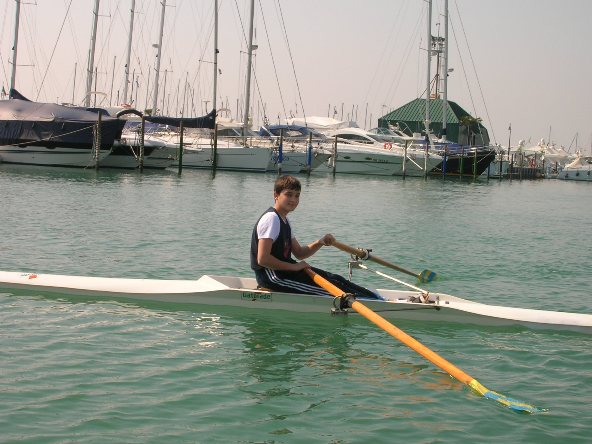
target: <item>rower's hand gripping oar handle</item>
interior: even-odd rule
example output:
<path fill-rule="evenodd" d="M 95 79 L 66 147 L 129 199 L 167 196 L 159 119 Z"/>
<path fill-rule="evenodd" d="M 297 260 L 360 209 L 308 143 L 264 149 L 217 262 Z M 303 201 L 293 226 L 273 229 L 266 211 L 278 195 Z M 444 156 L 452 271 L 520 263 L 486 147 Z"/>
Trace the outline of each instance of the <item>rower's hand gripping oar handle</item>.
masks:
<path fill-rule="evenodd" d="M 357 257 L 363 260 L 367 260 L 368 259 L 386 267 L 390 268 L 415 277 L 421 282 L 431 282 L 436 277 L 436 273 L 429 270 L 424 270 L 418 274 L 391 263 L 378 257 L 371 255 L 371 250 L 352 247 L 335 240 L 331 244 L 339 249 Z"/>

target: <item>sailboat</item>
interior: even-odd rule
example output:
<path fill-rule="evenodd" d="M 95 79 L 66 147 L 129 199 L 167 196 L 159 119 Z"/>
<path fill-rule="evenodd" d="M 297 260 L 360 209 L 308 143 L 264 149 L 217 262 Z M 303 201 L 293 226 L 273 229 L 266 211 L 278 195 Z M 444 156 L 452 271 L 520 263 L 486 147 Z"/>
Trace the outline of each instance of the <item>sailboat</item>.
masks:
<path fill-rule="evenodd" d="M 437 56 L 437 68 L 443 72 L 436 74 L 436 99 L 439 95 L 437 89 L 440 74 L 443 80 L 442 125 L 442 136 L 440 140 L 436 140 L 433 146 L 439 154 L 443 156 L 443 162 L 431 171 L 431 175 L 453 175 L 477 177 L 484 172 L 495 158 L 496 154 L 495 149 L 489 146 L 477 146 L 474 142 L 475 133 L 479 133 L 482 127 L 478 118 L 474 118 L 467 114 L 461 118 L 459 123 L 467 129 L 466 137 L 468 146 L 447 141 L 448 89 L 448 17 L 448 0 L 445 0 L 444 9 L 445 33 L 444 38 L 438 37 L 434 38 L 431 34 L 431 1 L 429 2 L 430 16 L 428 26 L 428 40 Z M 428 87 L 426 95 L 427 106 L 429 110 L 430 90 L 429 68 L 428 71 Z M 428 50 L 428 66 L 431 61 L 431 54 Z M 426 119 L 426 125 L 429 125 L 429 115 Z M 444 63 L 439 59 L 443 56 Z M 425 129 L 429 132 L 429 126 Z"/>
<path fill-rule="evenodd" d="M 13 89 L 10 93 L 10 99 L 0 101 L 0 161 L 4 163 L 75 167 L 88 167 L 108 156 L 115 141 L 120 138 L 125 121 L 105 115 L 101 115 L 100 146 L 95 146 L 94 129 L 99 117 L 97 113 L 82 108 L 65 106 L 49 103 L 32 102 Z"/>
<path fill-rule="evenodd" d="M 158 48 L 152 111 L 149 115 L 130 107 L 120 107 L 112 112 L 119 118 L 125 119 L 127 123 L 121 138 L 115 142 L 111 155 L 103 161 L 101 165 L 108 168 L 135 168 L 162 169 L 176 164 L 179 147 L 179 128 L 204 128 L 213 129 L 215 125 L 216 115 L 215 109 L 203 117 L 173 117 L 157 115 L 158 92 L 161 54 L 164 29 L 164 19 L 166 8 L 166 0 L 163 0 L 160 20 L 159 39 Z M 127 103 L 127 88 L 129 77 L 129 68 L 135 9 L 135 0 L 131 0 L 131 13 L 127 49 L 127 62 L 125 68 L 124 94 L 123 101 Z M 152 124 L 148 130 L 141 130 L 140 119 Z"/>
<path fill-rule="evenodd" d="M 16 2 L 16 10 L 11 83 L 8 100 L 0 100 L 0 162 L 7 163 L 75 167 L 85 167 L 95 165 L 108 155 L 115 140 L 120 138 L 125 123 L 99 110 L 30 101 L 15 89 L 20 2 Z M 95 128 L 100 117 L 100 144 L 95 134 Z"/>
<path fill-rule="evenodd" d="M 259 140 L 259 135 L 249 131 L 249 116 L 250 84 L 252 65 L 254 8 L 254 0 L 251 0 L 250 13 L 250 24 L 248 46 L 248 54 L 245 111 L 244 124 L 229 122 L 220 126 L 216 125 L 215 132 L 208 137 L 198 137 L 193 139 L 191 143 L 184 147 L 183 156 L 183 167 L 235 171 L 266 172 L 270 163 L 273 150 L 270 146 L 264 146 Z M 218 2 L 215 0 L 214 12 L 215 16 L 214 43 L 214 70 L 213 103 L 214 110 L 216 109 L 217 83 L 218 69 L 217 65 L 218 45 Z"/>
<path fill-rule="evenodd" d="M 405 128 L 409 135 L 415 135 L 416 129 L 411 130 L 410 126 L 416 125 L 418 137 L 421 126 L 425 136 L 424 140 L 414 142 L 414 146 L 442 156 L 442 162 L 430 171 L 430 175 L 466 175 L 476 177 L 486 170 L 495 157 L 496 153 L 494 148 L 490 146 L 486 130 L 481 124 L 479 119 L 473 117 L 459 105 L 448 100 L 447 81 L 448 71 L 448 2 L 445 0 L 445 37 L 433 37 L 431 28 L 432 14 L 432 2 L 428 0 L 427 39 L 427 69 L 425 99 L 415 99 L 402 107 L 391 112 L 379 119 L 379 126 L 397 129 Z M 458 141 L 452 141 L 448 132 L 448 125 L 453 123 L 458 126 Z M 437 68 L 435 78 L 431 77 L 432 54 L 437 55 Z M 424 107 L 424 121 L 420 123 L 415 116 L 421 107 Z M 440 96 L 439 83 L 443 82 L 442 99 Z M 439 137 L 433 133 L 441 130 Z M 441 121 L 441 126 L 435 120 Z"/>

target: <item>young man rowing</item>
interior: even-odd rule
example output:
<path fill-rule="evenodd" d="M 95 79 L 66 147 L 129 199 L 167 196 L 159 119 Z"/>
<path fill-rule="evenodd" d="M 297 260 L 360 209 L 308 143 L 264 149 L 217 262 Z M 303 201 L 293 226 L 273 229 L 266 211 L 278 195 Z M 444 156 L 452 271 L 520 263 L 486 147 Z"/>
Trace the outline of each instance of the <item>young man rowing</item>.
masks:
<path fill-rule="evenodd" d="M 299 203 L 301 188 L 299 180 L 292 176 L 281 176 L 274 183 L 274 206 L 265 211 L 258 221 L 253 230 L 251 243 L 251 268 L 254 270 L 259 287 L 275 291 L 323 295 L 329 296 L 328 292 L 316 285 L 304 270 L 310 268 L 345 292 L 353 294 L 357 297 L 377 299 L 377 295 L 371 291 L 355 284 L 339 275 L 331 273 L 312 267 L 304 260 L 314 254 L 323 246 L 330 246 L 336 240 L 332 234 L 326 234 L 320 239 L 302 247 L 293 234 L 288 218 L 288 214 L 296 209 Z M 293 254 L 299 261 L 292 259 Z"/>

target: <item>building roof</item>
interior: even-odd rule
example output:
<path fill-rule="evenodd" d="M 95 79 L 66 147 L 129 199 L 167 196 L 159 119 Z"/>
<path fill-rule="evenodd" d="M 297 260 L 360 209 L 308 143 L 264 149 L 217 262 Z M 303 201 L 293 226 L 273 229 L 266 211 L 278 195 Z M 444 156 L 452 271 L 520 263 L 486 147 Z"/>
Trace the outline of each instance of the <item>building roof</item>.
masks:
<path fill-rule="evenodd" d="M 381 117 L 380 120 L 393 121 L 417 121 L 421 122 L 425 120 L 425 98 L 418 98 L 400 107 Z M 448 101 L 448 109 L 446 115 L 447 123 L 458 124 L 460 119 L 464 116 L 470 116 L 470 113 L 465 110 L 456 103 L 452 101 Z M 430 99 L 430 120 L 433 122 L 442 122 L 443 112 L 442 113 L 444 100 L 440 99 Z"/>

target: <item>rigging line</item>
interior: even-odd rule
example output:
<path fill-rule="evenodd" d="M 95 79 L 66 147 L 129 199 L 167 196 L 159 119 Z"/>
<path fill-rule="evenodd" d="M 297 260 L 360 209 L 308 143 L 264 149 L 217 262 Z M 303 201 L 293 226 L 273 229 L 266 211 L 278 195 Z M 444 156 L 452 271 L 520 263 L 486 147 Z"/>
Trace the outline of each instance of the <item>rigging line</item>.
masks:
<path fill-rule="evenodd" d="M 186 57 L 186 62 L 182 70 L 189 71 L 193 59 L 192 54 L 198 52 L 197 48 L 199 47 L 198 62 L 194 75 L 192 79 L 192 84 L 197 84 L 197 89 L 201 99 L 202 89 L 200 81 L 199 83 L 202 64 L 211 38 L 214 32 L 213 18 L 215 14 L 213 6 L 211 9 L 213 13 L 209 17 L 207 25 L 201 27 L 201 34 L 197 32 L 191 46 L 191 48 Z M 192 14 L 195 15 L 197 22 L 203 22 L 206 20 L 201 18 L 206 16 L 206 14 L 200 14 L 199 10 L 195 8 L 195 4 L 191 1 L 190 4 Z M 175 22 L 181 14 L 181 3 L 179 3 L 175 17 Z M 202 34 L 204 34 L 205 41 L 201 42 Z M 173 51 L 176 49 L 173 44 Z"/>
<path fill-rule="evenodd" d="M 478 86 L 486 113 L 488 122 L 491 129 L 492 135 L 495 143 L 497 143 L 494 131 L 489 114 L 486 102 L 483 93 L 479 78 L 475 65 L 471 50 L 469 45 L 461 15 L 458 6 L 458 4 L 455 0 L 455 5 L 459 19 L 459 20 L 463 34 L 467 43 L 467 47 L 473 68 L 477 81 Z M 479 127 L 480 131 L 481 129 L 480 125 Z"/>
<path fill-rule="evenodd" d="M 307 126 L 306 115 L 304 108 L 304 104 L 303 104 L 301 92 L 296 72 L 293 58 L 289 42 L 287 34 L 287 31 L 280 2 L 280 0 L 277 0 L 277 4 L 279 8 L 282 25 L 282 29 L 283 29 L 287 47 L 291 62 L 296 83 L 300 102 L 303 114 L 305 126 Z"/>
<path fill-rule="evenodd" d="M 4 59 L 2 55 L 2 51 L 0 49 L 0 61 L 2 65 L 2 69 L 4 77 L 4 81 L 8 83 L 8 85 L 10 85 L 9 80 L 9 78 L 7 74 L 6 69 L 7 64 L 5 64 Z M 8 14 L 7 15 L 8 6 L 9 2 L 6 2 L 5 5 L 4 13 L 1 30 L 0 31 L 0 36 L 3 35 L 3 33 Z M 2 38 L 0 37 L 0 48 L 2 45 Z"/>
<path fill-rule="evenodd" d="M 420 26 L 422 22 L 422 16 L 420 16 L 416 22 L 415 27 L 410 39 L 408 41 L 407 47 L 405 51 L 402 63 L 399 64 L 395 77 L 397 81 L 391 84 L 385 96 L 388 99 L 387 102 L 391 102 L 393 101 L 402 80 L 404 67 L 406 67 L 412 51 L 413 47 L 413 43 L 417 38 L 420 31 Z M 419 73 L 415 76 L 419 80 L 420 78 Z M 421 58 L 419 58 L 418 63 L 420 63 Z M 421 37 L 420 39 L 420 47 L 421 45 Z M 419 72 L 419 65 L 418 70 Z"/>
<path fill-rule="evenodd" d="M 391 59 L 390 57 L 386 57 L 387 47 L 393 49 L 394 45 L 390 42 L 394 41 L 396 42 L 403 27 L 398 24 L 399 21 L 403 21 L 405 9 L 409 3 L 406 2 L 401 5 L 398 12 L 393 15 L 397 18 L 393 22 L 387 39 L 385 40 L 383 48 L 379 58 L 380 62 L 372 77 L 365 95 L 364 102 L 368 102 L 368 97 L 370 96 L 370 92 L 373 88 L 378 75 L 381 74 L 378 87 L 384 83 L 384 78 L 389 71 L 389 66 L 386 66 L 386 61 Z M 395 30 L 397 31 L 395 36 Z"/>
<path fill-rule="evenodd" d="M 37 32 L 34 32 L 32 26 L 35 25 L 35 30 L 37 31 L 37 24 L 36 15 L 32 14 L 27 11 L 28 7 L 21 11 L 22 15 L 19 24 L 19 34 L 20 36 L 24 25 L 26 29 L 23 37 L 31 54 L 29 54 L 30 60 L 34 60 L 31 65 L 31 73 L 33 85 L 33 90 L 36 90 L 37 78 L 36 68 L 38 67 L 37 62 L 41 56 L 45 57 L 42 46 L 41 47 L 34 42 L 34 36 L 38 35 Z M 42 54 L 38 57 L 38 50 Z M 19 41 L 19 46 L 23 45 Z"/>
<path fill-rule="evenodd" d="M 207 34 L 203 43 L 202 51 L 199 57 L 199 62 L 194 76 L 192 82 L 194 85 L 198 80 L 198 76 L 200 76 L 202 66 L 201 61 L 204 60 L 205 54 L 211 38 L 214 33 L 214 25 L 213 20 L 208 23 L 207 30 Z M 197 44 L 197 38 L 194 42 L 193 47 L 190 53 L 193 53 L 194 49 Z M 186 66 L 187 70 L 188 69 L 187 65 L 189 64 L 189 57 Z M 216 13 L 212 7 L 213 15 Z M 215 75 L 218 76 L 218 74 L 216 71 Z M 215 50 L 219 50 L 216 47 Z M 206 27 L 203 28 L 206 29 Z"/>
<path fill-rule="evenodd" d="M 473 111 L 476 115 L 476 109 L 471 89 L 468 81 L 468 77 L 466 71 L 465 66 L 462 55 L 460 51 L 460 47 L 458 39 L 457 40 L 454 24 L 450 16 L 449 17 L 450 26 L 454 37 L 455 44 L 458 54 L 466 84 L 467 91 L 468 91 Z"/>
<path fill-rule="evenodd" d="M 255 82 L 254 89 L 256 89 L 259 97 L 260 102 L 263 102 L 257 76 L 255 71 L 251 66 L 252 72 L 252 74 Z M 235 0 L 235 4 L 236 6 L 239 19 L 241 26 L 241 28 L 246 45 L 248 46 L 248 41 L 243 24 L 239 9 L 238 8 L 237 0 Z M 247 114 L 250 111 L 246 110 Z M 249 50 L 249 48 L 246 49 Z"/>
<path fill-rule="evenodd" d="M 263 12 L 262 15 L 263 23 L 270 51 L 275 76 L 279 94 L 285 118 L 287 119 L 287 114 L 281 87 L 280 86 L 275 60 L 272 49 L 271 48 L 271 44 L 267 27 L 265 19 Z M 263 11 L 262 5 L 261 4 L 261 0 L 259 0 L 260 10 Z"/>
<path fill-rule="evenodd" d="M 41 82 L 39 86 L 35 100 L 36 101 L 38 100 L 39 96 L 49 69 L 54 56 L 57 45 L 59 41 L 65 24 L 67 19 L 72 2 L 72 0 L 70 0 L 63 20 L 56 40 L 47 66 Z"/>
<path fill-rule="evenodd" d="M 114 16 L 116 15 L 122 26 L 125 33 L 125 35 L 129 37 L 129 17 L 123 17 L 122 13 L 119 2 L 116 8 L 112 15 Z M 117 65 L 118 68 L 116 72 L 120 73 L 119 69 L 120 69 L 122 62 L 125 70 L 124 60 L 125 62 L 125 56 L 121 56 L 121 61 Z M 118 88 L 123 86 L 124 80 L 120 79 L 116 81 Z M 137 10 L 138 8 L 137 5 L 135 11 L 134 9 L 134 14 L 138 14 Z M 133 61 L 133 57 L 130 57 L 130 66 Z M 111 24 L 109 29 L 108 34 L 111 35 Z M 132 71 L 130 67 L 128 67 L 130 74 Z M 130 11 L 127 8 L 126 11 Z M 138 27 L 137 23 L 135 26 Z"/>
<path fill-rule="evenodd" d="M 246 47 L 248 46 L 248 41 L 245 30 L 237 0 L 235 0 L 235 5 L 237 13 L 238 18 L 240 25 L 243 37 Z M 238 92 L 239 97 L 241 97 L 241 77 L 239 74 L 238 79 L 238 86 L 237 86 L 239 93 Z M 240 64 L 242 67 L 242 54 L 241 52 L 239 59 Z M 240 114 L 238 108 L 237 111 L 237 120 Z M 241 109 L 242 107 L 242 102 L 241 104 Z M 238 99 L 240 102 L 240 98 Z"/>
<path fill-rule="evenodd" d="M 109 52 L 109 51 L 108 47 L 106 50 L 107 45 L 110 41 L 110 37 L 112 37 L 112 28 L 114 24 L 114 18 L 113 18 L 111 13 L 110 12 L 108 17 L 112 20 L 109 20 L 109 26 L 103 40 L 103 43 L 100 48 L 100 52 L 97 59 L 100 61 L 102 58 L 105 51 Z M 114 14 L 118 12 L 120 4 L 118 1 Z M 109 61 L 106 62 L 109 63 Z"/>

